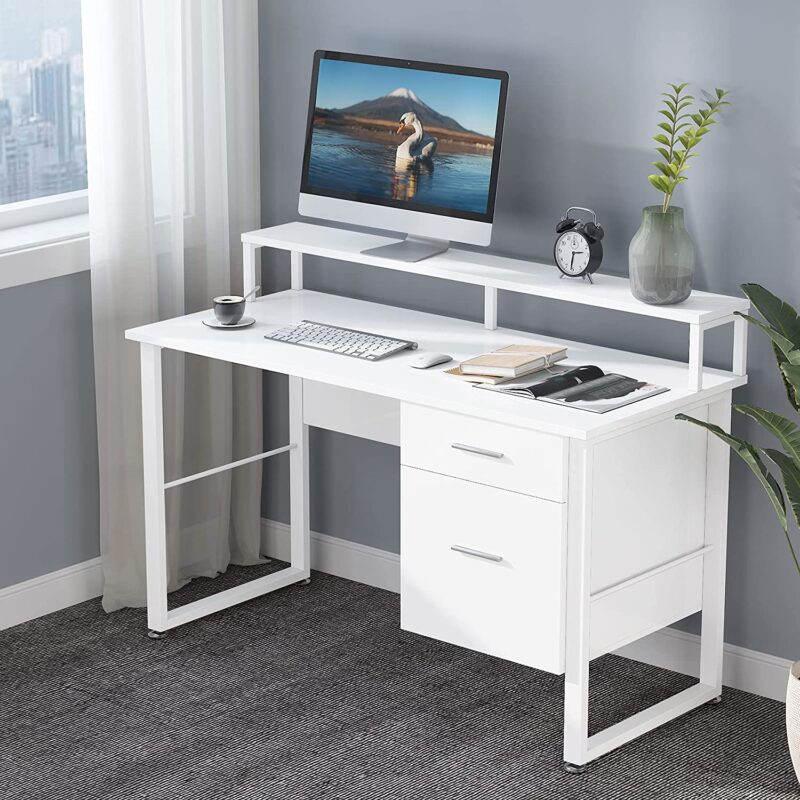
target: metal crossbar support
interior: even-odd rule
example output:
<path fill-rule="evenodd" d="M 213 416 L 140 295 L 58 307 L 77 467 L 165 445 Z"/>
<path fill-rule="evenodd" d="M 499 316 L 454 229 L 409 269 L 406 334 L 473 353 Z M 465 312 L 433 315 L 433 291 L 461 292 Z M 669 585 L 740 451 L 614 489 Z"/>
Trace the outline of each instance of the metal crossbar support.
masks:
<path fill-rule="evenodd" d="M 164 484 L 164 488 L 168 489 L 191 482 L 216 474 L 226 471 L 276 455 L 286 452 L 297 447 L 293 443 L 267 452 L 248 457 L 223 465 L 190 475 Z"/>

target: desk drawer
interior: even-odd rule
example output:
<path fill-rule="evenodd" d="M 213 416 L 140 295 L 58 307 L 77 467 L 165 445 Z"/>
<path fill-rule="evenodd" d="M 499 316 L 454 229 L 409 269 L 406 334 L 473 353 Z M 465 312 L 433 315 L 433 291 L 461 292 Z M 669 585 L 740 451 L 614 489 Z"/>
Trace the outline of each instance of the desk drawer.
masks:
<path fill-rule="evenodd" d="M 565 505 L 485 486 L 404 466 L 401 470 L 401 626 L 406 630 L 558 674 L 563 672 L 564 653 Z"/>
<path fill-rule="evenodd" d="M 566 486 L 566 440 L 559 437 L 454 413 L 403 403 L 401 407 L 401 464 L 406 465 L 543 498 L 561 502 L 565 500 Z"/>

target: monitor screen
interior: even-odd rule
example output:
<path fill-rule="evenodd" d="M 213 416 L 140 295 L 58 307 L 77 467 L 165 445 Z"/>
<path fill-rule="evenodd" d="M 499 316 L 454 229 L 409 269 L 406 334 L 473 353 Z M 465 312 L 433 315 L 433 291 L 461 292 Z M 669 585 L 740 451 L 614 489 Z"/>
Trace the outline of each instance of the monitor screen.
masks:
<path fill-rule="evenodd" d="M 301 192 L 305 193 L 492 223 L 508 74 L 503 72 L 321 51 L 315 57 L 304 158 Z"/>

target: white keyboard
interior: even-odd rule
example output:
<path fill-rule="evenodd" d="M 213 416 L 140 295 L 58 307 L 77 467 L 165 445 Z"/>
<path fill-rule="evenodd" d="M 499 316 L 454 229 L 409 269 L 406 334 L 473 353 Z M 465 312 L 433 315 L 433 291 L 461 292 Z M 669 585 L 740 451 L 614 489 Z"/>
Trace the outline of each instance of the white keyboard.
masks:
<path fill-rule="evenodd" d="M 298 324 L 283 328 L 265 335 L 268 339 L 373 361 L 381 359 L 405 349 L 417 349 L 417 342 L 401 340 L 371 333 L 304 320 Z"/>

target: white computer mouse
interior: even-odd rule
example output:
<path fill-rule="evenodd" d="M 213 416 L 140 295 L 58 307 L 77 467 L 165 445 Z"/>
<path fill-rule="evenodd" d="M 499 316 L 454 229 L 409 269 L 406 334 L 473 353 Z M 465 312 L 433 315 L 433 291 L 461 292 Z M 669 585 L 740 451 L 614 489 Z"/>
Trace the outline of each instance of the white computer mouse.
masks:
<path fill-rule="evenodd" d="M 427 352 L 419 355 L 411 361 L 409 362 L 409 366 L 418 369 L 426 369 L 452 360 L 451 356 L 445 354 L 432 352 Z"/>

